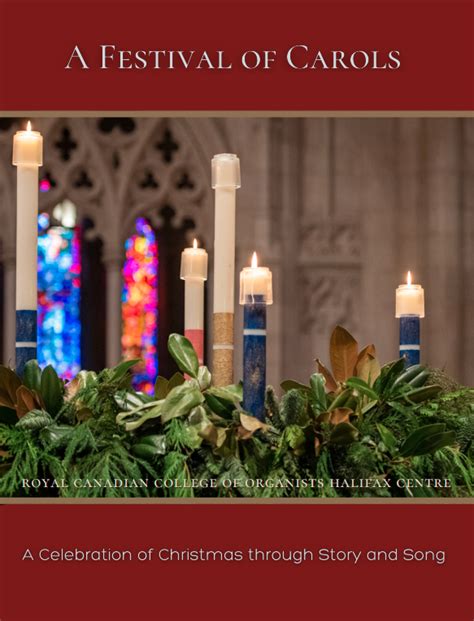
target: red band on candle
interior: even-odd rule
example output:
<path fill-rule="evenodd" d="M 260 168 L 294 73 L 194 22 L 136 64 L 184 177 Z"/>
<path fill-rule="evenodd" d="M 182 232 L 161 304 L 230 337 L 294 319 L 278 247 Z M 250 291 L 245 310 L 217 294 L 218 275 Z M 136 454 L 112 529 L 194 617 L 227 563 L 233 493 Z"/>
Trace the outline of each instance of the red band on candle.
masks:
<path fill-rule="evenodd" d="M 196 352 L 200 365 L 204 364 L 203 363 L 204 357 L 204 330 L 200 329 L 185 329 L 185 337 L 189 339 L 193 346 Z"/>

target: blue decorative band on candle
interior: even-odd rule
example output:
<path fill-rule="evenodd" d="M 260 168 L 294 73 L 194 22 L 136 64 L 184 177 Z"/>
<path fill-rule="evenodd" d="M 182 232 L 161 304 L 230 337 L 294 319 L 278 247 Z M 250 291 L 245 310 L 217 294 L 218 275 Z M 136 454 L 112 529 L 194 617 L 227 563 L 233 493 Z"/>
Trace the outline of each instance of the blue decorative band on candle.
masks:
<path fill-rule="evenodd" d="M 420 363 L 420 317 L 417 315 L 404 315 L 400 317 L 400 356 L 405 358 L 407 367 Z"/>
<path fill-rule="evenodd" d="M 251 303 L 250 298 L 244 306 L 244 342 L 243 365 L 243 408 L 261 421 L 265 419 L 265 409 L 264 405 L 266 382 L 266 304 L 263 296 L 254 296 Z"/>
<path fill-rule="evenodd" d="M 37 355 L 37 310 L 16 310 L 16 370 L 19 375 L 23 374 L 24 367 L 28 360 L 36 359 Z"/>

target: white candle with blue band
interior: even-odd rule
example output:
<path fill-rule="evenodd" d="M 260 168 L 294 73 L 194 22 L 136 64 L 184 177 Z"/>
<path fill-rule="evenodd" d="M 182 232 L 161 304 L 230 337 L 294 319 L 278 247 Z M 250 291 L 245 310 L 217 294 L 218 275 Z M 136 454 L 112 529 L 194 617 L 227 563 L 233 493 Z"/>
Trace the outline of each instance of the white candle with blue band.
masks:
<path fill-rule="evenodd" d="M 17 222 L 16 245 L 16 371 L 22 375 L 26 361 L 37 358 L 37 241 L 38 217 L 39 167 L 42 166 L 43 148 L 43 140 L 40 133 L 31 129 L 31 124 L 29 121 L 26 131 L 16 131 L 13 142 L 13 163 L 17 168 Z"/>
<path fill-rule="evenodd" d="M 256 252 L 252 258 L 251 267 L 244 268 L 240 275 L 240 304 L 244 306 L 244 316 L 243 379 L 243 409 L 262 421 L 265 417 L 265 410 L 264 406 L 266 381 L 266 306 L 273 303 L 272 288 L 272 274 L 268 267 L 258 267 Z"/>
<path fill-rule="evenodd" d="M 400 357 L 404 357 L 406 361 L 406 366 L 411 366 L 420 362 L 420 319 L 425 316 L 424 297 L 424 291 L 420 284 L 412 284 L 412 278 L 410 270 L 407 274 L 407 280 L 406 284 L 399 285 L 396 291 L 396 317 L 400 319 Z"/>

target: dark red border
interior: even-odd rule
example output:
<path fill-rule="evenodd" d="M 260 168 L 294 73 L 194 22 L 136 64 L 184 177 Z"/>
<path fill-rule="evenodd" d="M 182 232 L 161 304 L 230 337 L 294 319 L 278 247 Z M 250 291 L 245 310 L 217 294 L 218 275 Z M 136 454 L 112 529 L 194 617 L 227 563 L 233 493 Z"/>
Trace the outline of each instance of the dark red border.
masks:
<path fill-rule="evenodd" d="M 411 1 L 379 0 L 352 1 L 330 0 L 243 1 L 197 2 L 178 0 L 112 2 L 0 0 L 0 110 L 220 110 L 335 110 L 472 110 L 474 101 L 472 24 L 474 19 L 472 0 Z M 97 60 L 97 50 L 100 43 L 113 43 L 126 49 L 225 49 L 234 61 L 247 49 L 277 49 L 280 58 L 271 71 L 245 71 L 236 64 L 231 71 L 125 71 L 97 69 L 66 71 L 62 68 L 75 44 L 79 44 L 87 58 Z M 360 49 L 401 50 L 402 66 L 399 71 L 293 71 L 283 62 L 285 50 L 292 44 L 302 42 L 321 50 L 341 49 L 347 51 Z"/>
<path fill-rule="evenodd" d="M 0 508 L 1 544 L 0 618 L 4 621 L 201 621 L 294 621 L 471 621 L 473 617 L 472 596 L 472 529 L 473 507 L 466 505 L 284 505 L 276 503 L 272 505 L 146 505 L 4 506 Z M 446 550 L 446 564 L 406 562 L 362 563 L 358 565 L 316 562 L 299 565 L 284 563 L 217 563 L 193 562 L 105 564 L 88 562 L 84 564 L 20 561 L 25 549 L 72 547 L 76 546 L 142 549 L 165 547 L 215 549 L 219 550 L 258 547 L 262 549 L 305 548 L 372 549 L 414 548 L 420 550 Z"/>

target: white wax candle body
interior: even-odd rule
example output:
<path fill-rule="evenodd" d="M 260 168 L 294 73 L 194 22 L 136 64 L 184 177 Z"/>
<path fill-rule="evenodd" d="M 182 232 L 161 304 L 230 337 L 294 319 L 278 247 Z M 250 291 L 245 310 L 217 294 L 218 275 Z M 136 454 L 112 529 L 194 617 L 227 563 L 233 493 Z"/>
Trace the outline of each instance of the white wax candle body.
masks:
<path fill-rule="evenodd" d="M 204 280 L 200 279 L 193 279 L 187 278 L 185 281 L 185 331 L 190 330 L 204 330 Z"/>
<path fill-rule="evenodd" d="M 425 316 L 424 301 L 424 291 L 421 285 L 413 284 L 401 284 L 396 291 L 396 317 L 398 318 L 405 315 L 416 315 L 422 318 Z"/>
<path fill-rule="evenodd" d="M 38 166 L 34 165 L 17 165 L 17 216 L 16 249 L 17 262 L 16 267 L 16 310 L 35 310 L 37 306 L 37 242 L 38 220 L 38 183 L 39 179 Z"/>
<path fill-rule="evenodd" d="M 235 188 L 222 187 L 224 188 L 216 188 L 215 205 L 214 276 L 214 313 L 234 313 L 234 287 L 235 265 L 235 224 L 236 202 L 236 192 Z"/>
<path fill-rule="evenodd" d="M 272 304 L 272 274 L 268 267 L 247 267 L 242 270 L 240 274 L 240 304 L 254 303 L 258 295 L 258 301 L 267 304 Z"/>

